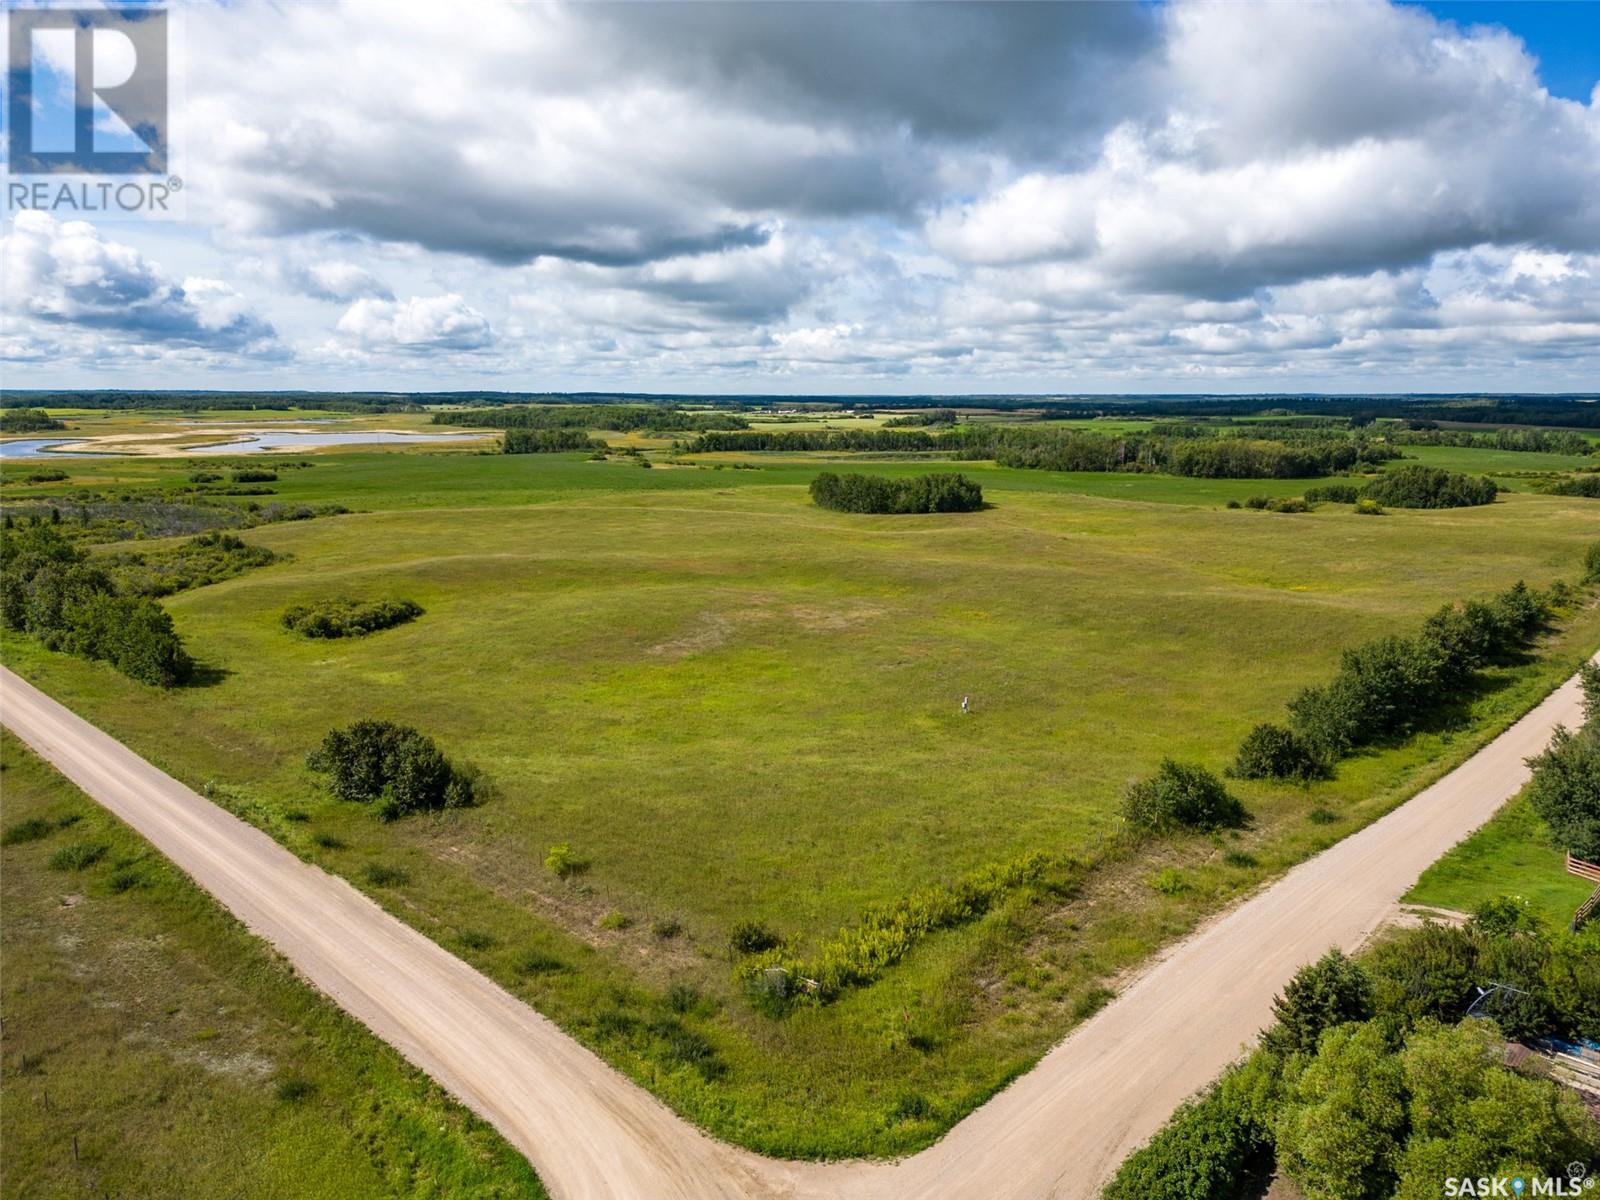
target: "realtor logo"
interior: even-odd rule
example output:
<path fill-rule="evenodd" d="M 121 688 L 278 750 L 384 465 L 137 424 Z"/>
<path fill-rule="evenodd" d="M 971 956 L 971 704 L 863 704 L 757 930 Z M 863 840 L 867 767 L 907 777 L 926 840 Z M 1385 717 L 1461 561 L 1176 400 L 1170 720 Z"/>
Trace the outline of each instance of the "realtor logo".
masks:
<path fill-rule="evenodd" d="M 168 15 L 164 7 L 147 7 L 13 9 L 9 12 L 8 107 L 8 172 L 12 174 L 164 175 L 168 169 Z"/>

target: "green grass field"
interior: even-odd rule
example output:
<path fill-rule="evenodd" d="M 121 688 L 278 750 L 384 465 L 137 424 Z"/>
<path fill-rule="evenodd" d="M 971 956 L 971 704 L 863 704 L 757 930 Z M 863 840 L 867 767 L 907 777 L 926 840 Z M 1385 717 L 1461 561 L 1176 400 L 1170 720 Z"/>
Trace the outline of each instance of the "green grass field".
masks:
<path fill-rule="evenodd" d="M 1407 902 L 1470 913 L 1485 901 L 1507 894 L 1524 896 L 1553 927 L 1564 927 L 1582 902 L 1592 893 L 1594 885 L 1564 872 L 1564 855 L 1550 838 L 1546 826 L 1521 797 L 1504 808 L 1496 817 L 1424 872 L 1417 885 L 1404 897 Z"/>
<path fill-rule="evenodd" d="M 0 1189 L 6 1196 L 184 1198 L 541 1197 L 545 1194 L 523 1158 L 492 1131 L 292 975 L 287 967 L 135 835 L 5 734 L 0 736 L 0 826 L 10 830 L 34 820 L 51 832 L 2 849 L 4 917 L 0 935 L 5 967 L 0 996 L 4 1025 Z M 57 856 L 83 846 L 102 848 L 98 860 L 80 869 L 53 869 Z"/>
<path fill-rule="evenodd" d="M 1583 610 L 1527 664 L 1494 672 L 1462 723 L 1344 763 L 1337 779 L 1308 789 L 1239 785 L 1256 821 L 1247 832 L 1126 850 L 1113 840 L 1120 789 L 1170 754 L 1222 769 L 1244 732 L 1333 669 L 1342 648 L 1378 634 L 1409 631 L 1442 602 L 1575 575 L 1582 547 L 1597 535 L 1595 502 L 1515 493 L 1486 508 L 1359 517 L 1341 505 L 1298 516 L 1222 508 L 1228 498 L 1298 494 L 1311 482 L 1056 474 L 957 464 L 983 482 L 991 508 L 960 516 L 866 517 L 818 511 L 803 485 L 832 461 L 817 456 L 640 467 L 564 456 L 387 453 L 297 455 L 312 466 L 283 472 L 276 499 L 345 503 L 357 513 L 248 531 L 285 561 L 166 602 L 211 684 L 159 696 L 101 667 L 6 639 L 10 664 L 168 770 L 358 886 L 509 986 L 717 1135 L 770 1152 L 808 1156 L 900 1153 L 925 1144 L 1036 1058 L 1104 998 L 1106 985 L 1209 912 L 1388 809 L 1481 744 L 1600 644 L 1600 609 Z M 777 1020 L 755 1013 L 732 980 L 724 945 L 735 922 L 763 920 L 808 950 L 876 902 L 1035 849 L 1098 864 L 1065 901 L 1006 904 L 976 924 L 931 936 L 875 985 Z M 363 715 L 411 722 L 490 775 L 500 795 L 480 808 L 381 826 L 369 812 L 325 798 L 303 759 L 327 729 Z M 427 610 L 417 622 L 349 643 L 303 642 L 278 624 L 285 607 L 333 595 L 412 598 Z M 82 473 L 135 488 L 180 478 L 194 463 L 93 463 Z M 719 1070 L 709 1071 L 647 1031 L 668 1015 L 708 1042 Z M 563 841 L 593 864 L 565 883 L 541 866 L 548 847 Z M 892 460 L 851 469 L 920 474 L 926 462 Z M 372 884 L 372 866 L 403 869 L 405 883 Z"/>

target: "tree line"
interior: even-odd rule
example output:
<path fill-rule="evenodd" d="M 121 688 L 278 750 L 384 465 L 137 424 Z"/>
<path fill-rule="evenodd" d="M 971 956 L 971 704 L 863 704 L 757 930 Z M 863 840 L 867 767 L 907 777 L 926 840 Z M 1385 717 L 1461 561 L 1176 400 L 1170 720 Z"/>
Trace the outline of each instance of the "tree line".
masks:
<path fill-rule="evenodd" d="M 533 428 L 513 427 L 506 430 L 501 447 L 504 454 L 530 454 L 563 452 L 567 451 L 605 449 L 605 442 L 591 438 L 582 428 Z"/>
<path fill-rule="evenodd" d="M 490 409 L 466 409 L 435 412 L 432 424 L 507 429 L 555 429 L 686 432 L 747 429 L 749 423 L 737 414 L 695 412 L 655 405 L 517 405 Z"/>

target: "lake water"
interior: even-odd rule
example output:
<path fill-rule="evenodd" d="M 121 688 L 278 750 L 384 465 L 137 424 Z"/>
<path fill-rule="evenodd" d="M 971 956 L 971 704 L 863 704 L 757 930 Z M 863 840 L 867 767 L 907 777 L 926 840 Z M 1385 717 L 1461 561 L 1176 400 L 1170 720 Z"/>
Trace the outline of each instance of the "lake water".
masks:
<path fill-rule="evenodd" d="M 28 459 L 44 457 L 47 447 L 64 444 L 74 439 L 18 439 L 0 441 L 0 458 L 9 459 Z"/>
<path fill-rule="evenodd" d="M 464 432 L 416 433 L 389 431 L 263 431 L 218 435 L 236 439 L 174 449 L 172 453 L 193 456 L 248 454 L 280 450 L 309 449 L 348 445 L 409 443 L 424 444 L 482 436 Z M 127 444 L 100 449 L 95 438 L 42 438 L 0 441 L 0 459 L 37 459 L 69 456 L 54 452 L 49 448 L 82 441 L 86 448 L 81 454 L 130 454 Z"/>
<path fill-rule="evenodd" d="M 190 455 L 237 454 L 281 450 L 321 448 L 331 446 L 394 443 L 417 443 L 438 442 L 480 436 L 472 433 L 417 433 L 386 431 L 305 432 L 297 431 L 263 431 L 250 434 L 240 440 L 215 443 L 185 448 L 182 453 Z"/>

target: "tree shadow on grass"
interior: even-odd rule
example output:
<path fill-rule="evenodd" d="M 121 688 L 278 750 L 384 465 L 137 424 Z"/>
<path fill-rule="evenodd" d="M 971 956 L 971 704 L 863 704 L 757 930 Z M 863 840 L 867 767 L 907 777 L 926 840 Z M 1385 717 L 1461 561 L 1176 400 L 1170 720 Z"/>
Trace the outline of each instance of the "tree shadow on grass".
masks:
<path fill-rule="evenodd" d="M 231 669 L 204 663 L 195 663 L 189 676 L 181 685 L 181 690 L 186 690 L 211 687 L 220 684 L 235 673 Z"/>

